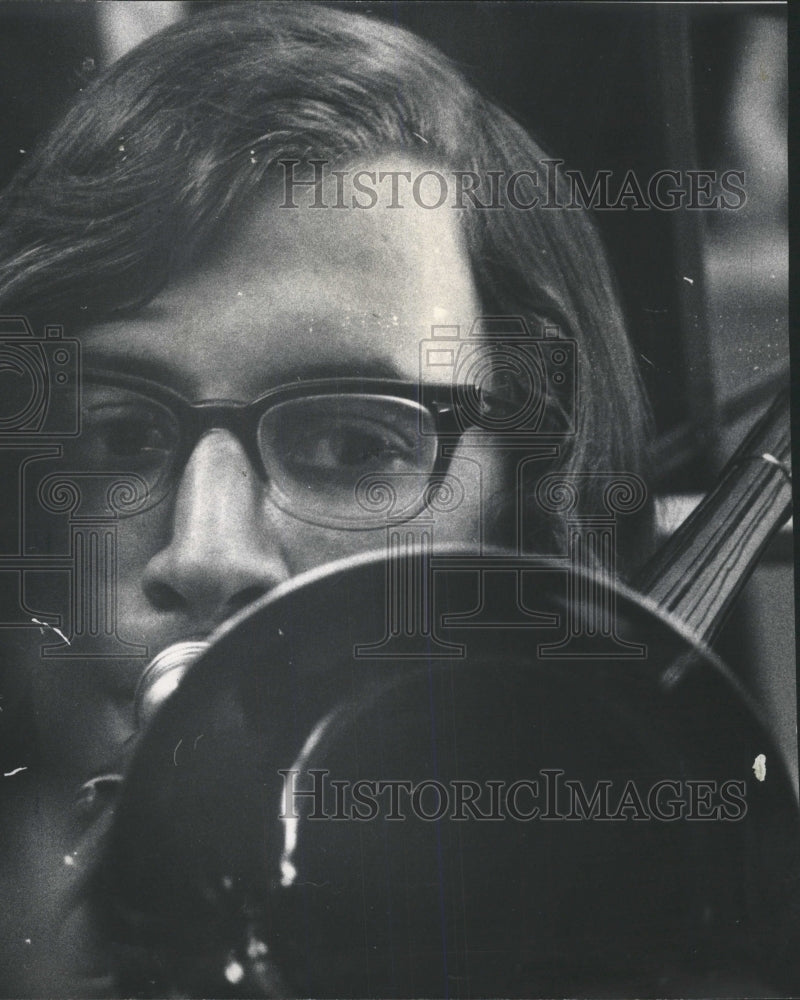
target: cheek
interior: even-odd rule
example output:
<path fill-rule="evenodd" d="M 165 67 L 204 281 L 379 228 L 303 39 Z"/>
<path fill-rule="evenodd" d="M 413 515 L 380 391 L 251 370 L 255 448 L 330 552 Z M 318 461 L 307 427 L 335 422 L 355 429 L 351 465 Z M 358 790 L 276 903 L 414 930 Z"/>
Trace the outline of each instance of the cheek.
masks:
<path fill-rule="evenodd" d="M 441 485 L 432 496 L 428 517 L 432 519 L 434 543 L 464 546 L 469 549 L 478 549 L 482 545 L 499 543 L 494 528 L 496 499 L 502 478 L 500 454 L 485 446 L 472 443 L 466 437 L 456 451 Z"/>
<path fill-rule="evenodd" d="M 321 527 L 286 518 L 280 526 L 281 545 L 285 561 L 292 577 L 325 564 L 364 552 L 384 548 L 386 533 L 384 528 L 360 531 Z"/>
<path fill-rule="evenodd" d="M 265 500 L 266 508 L 263 524 L 252 523 L 249 528 L 254 548 L 262 547 L 266 554 L 277 550 L 291 577 L 327 563 L 366 551 L 379 549 L 385 546 L 386 530 L 384 526 L 371 530 L 347 530 L 315 525 L 289 515 Z M 120 523 L 117 530 L 116 580 L 120 603 L 120 614 L 123 619 L 128 616 L 128 609 L 147 602 L 141 586 L 149 561 L 171 542 L 171 509 L 165 504 L 163 511 L 157 509 Z"/>
<path fill-rule="evenodd" d="M 498 487 L 501 480 L 501 462 L 498 453 L 488 448 L 466 445 L 459 447 L 451 462 L 447 473 L 439 483 L 434 485 L 429 495 L 430 504 L 415 518 L 401 523 L 411 531 L 427 529 L 432 535 L 434 545 L 461 546 L 475 551 L 483 544 L 498 544 L 493 526 Z M 278 512 L 274 525 L 286 563 L 293 576 L 330 562 L 368 551 L 386 551 L 393 525 L 388 521 L 371 530 L 348 530 L 322 527 L 305 523 Z"/>

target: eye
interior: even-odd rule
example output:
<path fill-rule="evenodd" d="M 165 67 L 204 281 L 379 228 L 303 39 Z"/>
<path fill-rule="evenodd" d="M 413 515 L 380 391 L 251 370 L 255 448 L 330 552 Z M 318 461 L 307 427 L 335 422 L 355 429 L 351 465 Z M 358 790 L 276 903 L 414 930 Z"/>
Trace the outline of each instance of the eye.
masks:
<path fill-rule="evenodd" d="M 437 443 L 431 414 L 415 402 L 395 396 L 360 393 L 342 393 L 293 399 L 274 406 L 263 415 L 258 430 L 258 441 L 266 471 L 278 491 L 300 506 L 324 501 L 329 511 L 341 503 L 351 512 L 354 502 L 354 492 L 365 477 L 397 477 L 395 487 L 405 489 L 412 482 L 418 487 L 420 476 L 428 476 L 435 466 Z"/>
<path fill-rule="evenodd" d="M 177 433 L 175 422 L 170 412 L 156 402 L 131 392 L 93 386 L 86 393 L 82 410 L 81 434 L 70 450 L 70 458 L 76 468 L 91 471 L 115 471 L 139 473 L 151 476 L 164 467 L 176 447 Z"/>
<path fill-rule="evenodd" d="M 295 470 L 351 479 L 354 474 L 359 475 L 369 472 L 398 471 L 416 466 L 413 444 L 403 435 L 388 426 L 363 419 L 339 418 L 325 424 L 310 422 L 286 443 L 285 462 Z"/>
<path fill-rule="evenodd" d="M 169 436 L 165 429 L 152 419 L 151 415 L 132 412 L 123 409 L 117 412 L 111 411 L 96 414 L 85 431 L 94 446 L 99 448 L 102 455 L 115 463 L 125 460 L 136 462 L 157 462 L 170 448 Z"/>

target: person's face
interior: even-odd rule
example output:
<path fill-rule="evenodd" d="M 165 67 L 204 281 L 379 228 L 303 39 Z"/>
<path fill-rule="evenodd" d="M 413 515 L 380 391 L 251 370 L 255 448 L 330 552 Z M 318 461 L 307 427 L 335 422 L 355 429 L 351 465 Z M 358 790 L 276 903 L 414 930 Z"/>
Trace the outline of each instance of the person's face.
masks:
<path fill-rule="evenodd" d="M 432 324 L 458 326 L 464 335 L 481 309 L 453 210 L 387 209 L 384 202 L 370 210 L 280 209 L 278 196 L 259 201 L 193 273 L 169 287 L 135 317 L 96 326 L 82 336 L 84 366 L 147 375 L 195 402 L 208 400 L 251 401 L 275 387 L 325 376 L 380 376 L 416 382 L 420 376 L 420 341 L 430 337 Z M 270 501 L 268 484 L 257 472 L 238 438 L 227 429 L 212 429 L 199 439 L 168 497 L 153 508 L 118 522 L 117 634 L 127 642 L 146 643 L 150 657 L 177 640 L 205 636 L 224 619 L 286 579 L 334 559 L 385 545 L 386 528 L 359 530 L 308 523 Z M 44 743 L 55 765 L 80 779 L 106 766 L 132 730 L 131 696 L 146 660 L 98 660 L 91 664 L 42 659 L 33 651 L 36 706 Z M 490 450 L 471 447 L 467 433 L 449 469 L 463 484 L 466 499 L 453 511 L 436 515 L 435 539 L 475 546 L 481 541 L 481 495 L 496 478 L 495 460 Z"/>

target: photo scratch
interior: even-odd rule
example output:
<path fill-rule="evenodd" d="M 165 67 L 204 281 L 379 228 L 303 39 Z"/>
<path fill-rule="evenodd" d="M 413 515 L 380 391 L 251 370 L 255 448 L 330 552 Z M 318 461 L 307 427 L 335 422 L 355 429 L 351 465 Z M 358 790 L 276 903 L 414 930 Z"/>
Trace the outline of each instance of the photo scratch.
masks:
<path fill-rule="evenodd" d="M 71 645 L 70 641 L 64 633 L 57 627 L 45 622 L 43 622 L 33 616 L 30 621 L 40 627 L 40 633 L 43 634 L 45 628 L 49 629 L 61 638 L 67 645 Z"/>

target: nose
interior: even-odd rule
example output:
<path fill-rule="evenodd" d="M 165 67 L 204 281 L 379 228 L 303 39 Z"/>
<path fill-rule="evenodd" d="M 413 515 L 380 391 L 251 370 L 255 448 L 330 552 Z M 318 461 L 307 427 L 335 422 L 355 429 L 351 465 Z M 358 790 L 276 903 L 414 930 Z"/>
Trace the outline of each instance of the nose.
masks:
<path fill-rule="evenodd" d="M 239 441 L 227 430 L 211 430 L 198 442 L 183 472 L 174 501 L 172 533 L 168 543 L 147 564 L 143 577 L 143 588 L 148 601 L 159 611 L 181 614 L 198 627 L 210 629 L 290 576 L 275 524 L 265 508 L 264 485 L 256 474 Z"/>

